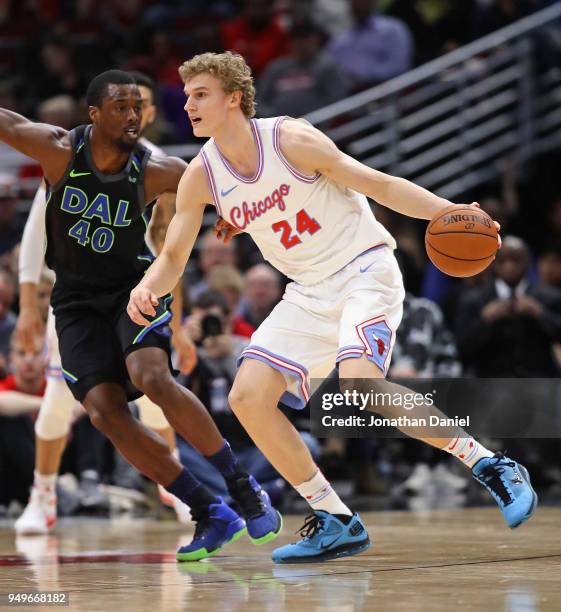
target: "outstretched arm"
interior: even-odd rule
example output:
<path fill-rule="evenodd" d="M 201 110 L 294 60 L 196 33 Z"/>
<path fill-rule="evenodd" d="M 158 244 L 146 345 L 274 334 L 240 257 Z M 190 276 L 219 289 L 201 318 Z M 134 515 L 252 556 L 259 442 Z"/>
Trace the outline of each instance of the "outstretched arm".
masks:
<path fill-rule="evenodd" d="M 336 182 L 366 195 L 381 204 L 407 216 L 424 219 L 431 219 L 437 213 L 452 203 L 405 179 L 392 176 L 373 169 L 365 165 L 339 150 L 332 140 L 311 125 L 301 121 L 287 120 L 282 124 L 280 143 L 283 154 L 296 168 L 309 175 L 319 172 Z"/>
<path fill-rule="evenodd" d="M 189 374 L 195 366 L 197 360 L 196 347 L 185 332 L 182 326 L 183 298 L 183 275 L 181 275 L 178 282 L 173 291 L 173 315 L 169 325 L 172 331 L 172 343 L 177 354 L 178 368 L 183 374 Z M 176 195 L 171 193 L 165 193 L 158 198 L 148 229 L 148 233 L 155 250 L 156 254 L 160 254 L 163 249 L 167 230 L 175 213 L 175 205 Z"/>
<path fill-rule="evenodd" d="M 65 170 L 70 158 L 71 150 L 66 130 L 52 125 L 41 123 L 35 123 L 16 113 L 5 109 L 0 109 L 0 140 L 24 154 L 34 159 L 40 163 L 48 179 L 53 183 L 59 180 Z"/>
<path fill-rule="evenodd" d="M 16 332 L 19 340 L 26 351 L 35 351 L 35 344 L 43 331 L 44 324 L 42 320 L 37 297 L 37 289 L 44 263 L 45 223 L 45 203 L 46 191 L 43 182 L 36 193 L 31 210 L 25 225 L 21 245 L 19 260 L 19 272 L 20 294 L 19 300 L 20 312 L 16 325 Z"/>
<path fill-rule="evenodd" d="M 154 305 L 157 305 L 158 298 L 172 291 L 183 273 L 201 226 L 205 206 L 211 199 L 204 169 L 200 161 L 197 157 L 188 167 L 179 184 L 176 201 L 176 212 L 169 225 L 162 251 L 152 264 L 139 284 L 133 289 L 127 310 L 132 320 L 141 325 L 148 325 L 149 321 L 143 315 L 155 315 Z"/>

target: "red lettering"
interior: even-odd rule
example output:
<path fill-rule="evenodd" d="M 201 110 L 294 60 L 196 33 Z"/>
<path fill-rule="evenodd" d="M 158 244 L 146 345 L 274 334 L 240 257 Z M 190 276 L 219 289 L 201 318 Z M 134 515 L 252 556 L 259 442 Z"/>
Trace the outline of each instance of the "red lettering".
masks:
<path fill-rule="evenodd" d="M 264 199 L 257 202 L 252 202 L 251 207 L 245 200 L 241 206 L 241 210 L 238 206 L 233 207 L 230 212 L 230 218 L 232 223 L 239 229 L 244 229 L 252 222 L 268 211 L 276 206 L 282 212 L 286 210 L 286 206 L 283 197 L 289 194 L 290 189 L 290 185 L 282 184 L 269 195 L 267 195 Z M 309 229 L 310 233 L 318 230 L 313 230 Z M 243 226 L 242 223 L 242 216 L 243 218 Z"/>
<path fill-rule="evenodd" d="M 307 232 L 311 235 L 315 234 L 321 227 L 318 222 L 307 214 L 303 208 L 296 214 L 296 232 L 301 235 L 305 232 Z M 275 233 L 281 231 L 282 231 L 281 242 L 287 250 L 300 243 L 303 241 L 296 235 L 292 235 L 292 229 L 290 225 L 287 221 L 281 221 L 272 225 L 272 228 Z"/>
<path fill-rule="evenodd" d="M 301 243 L 301 239 L 297 236 L 292 234 L 292 230 L 288 222 L 283 220 L 272 225 L 272 228 L 275 233 L 282 232 L 281 238 L 281 242 L 287 250 Z"/>
<path fill-rule="evenodd" d="M 301 234 L 306 231 L 312 235 L 318 231 L 321 227 L 318 222 L 307 214 L 303 208 L 297 213 L 296 220 L 296 228 L 298 233 Z"/>
<path fill-rule="evenodd" d="M 247 224 L 247 222 L 246 222 L 242 225 L 237 222 L 241 219 L 242 213 L 239 207 L 237 206 L 236 206 L 231 209 L 230 214 L 230 219 L 233 225 L 239 229 L 244 230 Z"/>

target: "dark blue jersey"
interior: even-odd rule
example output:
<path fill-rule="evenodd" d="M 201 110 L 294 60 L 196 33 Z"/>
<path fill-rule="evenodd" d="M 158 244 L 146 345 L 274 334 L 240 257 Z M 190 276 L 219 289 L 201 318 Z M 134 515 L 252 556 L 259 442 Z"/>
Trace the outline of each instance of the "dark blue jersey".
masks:
<path fill-rule="evenodd" d="M 46 216 L 46 261 L 48 266 L 56 272 L 58 283 L 77 289 L 111 289 L 120 288 L 141 278 L 153 258 L 145 242 L 145 235 L 151 213 L 151 206 L 146 206 L 144 188 L 144 173 L 151 152 L 139 144 L 132 150 L 122 171 L 116 174 L 103 174 L 95 167 L 90 146 L 91 125 L 78 127 L 70 132 L 73 153 L 71 161 L 62 179 L 55 185 L 47 185 Z"/>

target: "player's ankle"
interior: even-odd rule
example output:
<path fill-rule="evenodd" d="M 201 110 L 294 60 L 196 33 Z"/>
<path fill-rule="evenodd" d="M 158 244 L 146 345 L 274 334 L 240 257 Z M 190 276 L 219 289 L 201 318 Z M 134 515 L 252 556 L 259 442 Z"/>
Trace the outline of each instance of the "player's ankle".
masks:
<path fill-rule="evenodd" d="M 319 469 L 315 475 L 309 480 L 295 487 L 298 492 L 309 504 L 313 510 L 322 510 L 331 514 L 352 516 L 352 512 L 342 501 L 326 479 Z"/>

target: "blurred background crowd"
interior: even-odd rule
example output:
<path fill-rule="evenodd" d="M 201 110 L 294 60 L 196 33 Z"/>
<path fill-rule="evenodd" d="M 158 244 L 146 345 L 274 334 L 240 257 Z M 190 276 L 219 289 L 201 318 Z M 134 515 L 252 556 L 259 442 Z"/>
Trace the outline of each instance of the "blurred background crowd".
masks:
<path fill-rule="evenodd" d="M 116 67 L 145 72 L 157 82 L 161 116 L 147 136 L 157 143 L 183 143 L 193 135 L 183 115 L 184 98 L 176 67 L 196 53 L 229 49 L 243 54 L 256 76 L 260 116 L 290 115 L 299 116 L 353 93 L 399 75 L 424 62 L 504 26 L 548 4 L 552 0 L 242 0 L 124 0 L 117 2 L 105 0 L 6 0 L 0 4 L 0 105 L 46 122 L 82 123 L 87 118 L 84 97 L 88 80 L 103 70 Z"/>
<path fill-rule="evenodd" d="M 302 115 L 384 81 L 553 3 L 542 0 L 265 0 L 126 0 L 120 1 L 10 0 L 0 3 L 0 105 L 39 120 L 70 128 L 87 121 L 84 93 L 91 76 L 113 67 L 141 71 L 155 80 L 158 117 L 144 135 L 157 144 L 185 143 L 193 138 L 183 110 L 184 96 L 176 68 L 195 53 L 228 49 L 243 53 L 255 72 L 258 95 L 258 116 Z M 561 372 L 561 181 L 558 176 L 561 151 L 553 151 L 522 166 L 513 161 L 498 180 L 463 195 L 466 202 L 476 201 L 502 224 L 503 245 L 493 266 L 476 277 L 464 280 L 446 278 L 427 261 L 423 243 L 424 223 L 400 217 L 372 202 L 376 215 L 398 240 L 397 254 L 407 290 L 403 320 L 398 333 L 390 374 L 392 378 L 437 377 L 557 378 Z M 229 410 L 227 396 L 235 374 L 237 358 L 257 328 L 281 298 L 287 280 L 263 261 L 249 237 L 242 235 L 226 246 L 218 241 L 210 228 L 215 217 L 210 213 L 185 274 L 184 327 L 198 348 L 198 364 L 190 375 L 180 379 L 201 398 L 236 451 L 284 510 L 298 509 L 298 501 L 256 449 Z M 16 513 L 26 501 L 33 474 L 33 425 L 37 407 L 15 416 L 4 393 L 16 389 L 39 399 L 44 389 L 46 353 L 25 354 L 13 336 L 18 310 L 18 250 L 33 191 L 23 179 L 38 175 L 37 167 L 24 165 L 16 173 L 0 171 L 0 379 L 0 512 Z M 288 411 L 329 479 L 339 480 L 338 490 L 358 507 L 403 507 L 436 499 L 455 505 L 480 501 L 465 473 L 440 453 L 412 440 L 316 440 L 309 432 L 308 413 Z M 62 471 L 75 476 L 60 480 L 59 513 L 110 512 L 113 505 L 154 510 L 146 481 L 120 458 L 77 408 L 71 443 L 65 453 Z M 507 449 L 529 468 L 538 491 L 555 501 L 561 497 L 560 440 L 487 440 L 487 446 Z M 46 271 L 38 288 L 46 319 L 53 277 Z M 198 461 L 195 451 L 179 439 L 180 458 L 191 467 Z M 200 476 L 210 487 L 219 488 L 219 479 L 202 466 Z"/>

